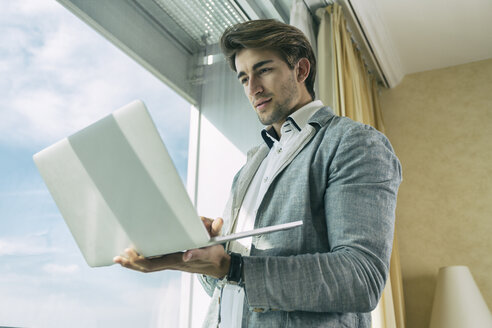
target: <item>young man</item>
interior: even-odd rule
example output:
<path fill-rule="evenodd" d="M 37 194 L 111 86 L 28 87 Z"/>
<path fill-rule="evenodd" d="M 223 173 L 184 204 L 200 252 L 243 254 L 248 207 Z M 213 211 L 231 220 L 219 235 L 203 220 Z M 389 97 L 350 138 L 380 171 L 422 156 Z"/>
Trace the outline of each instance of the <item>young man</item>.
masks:
<path fill-rule="evenodd" d="M 319 101 L 314 101 L 315 58 L 308 41 L 297 28 L 272 20 L 259 20 L 242 23 L 226 29 L 221 40 L 222 49 L 260 120 L 267 127 L 261 132 L 265 142 L 249 151 L 247 162 L 234 179 L 230 199 L 224 213 L 224 220 L 203 219 L 212 236 L 218 234 L 224 221 L 224 230 L 228 232 L 273 225 L 303 219 L 302 227 L 228 244 L 226 250 L 221 246 L 198 249 L 150 260 L 143 258 L 132 250 L 127 250 L 127 258 L 119 257 L 114 260 L 126 267 L 144 272 L 169 269 L 201 273 L 204 287 L 213 298 L 206 325 L 232 327 L 370 327 L 370 312 L 377 304 L 388 274 L 393 234 L 397 190 L 401 179 L 400 165 L 387 139 L 373 128 L 336 116 Z M 239 307 L 242 311 L 230 310 Z"/>

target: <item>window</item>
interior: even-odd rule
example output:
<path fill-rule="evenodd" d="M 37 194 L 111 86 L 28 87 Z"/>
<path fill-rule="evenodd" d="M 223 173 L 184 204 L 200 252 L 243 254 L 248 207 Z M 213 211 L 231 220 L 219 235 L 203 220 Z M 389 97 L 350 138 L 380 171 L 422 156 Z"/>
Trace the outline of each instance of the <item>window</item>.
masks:
<path fill-rule="evenodd" d="M 0 0 L 0 86 L 2 90 L 0 103 L 0 326 L 59 327 L 125 327 L 178 326 L 181 273 L 173 272 L 142 274 L 114 266 L 103 268 L 88 268 L 60 214 L 39 175 L 32 160 L 33 154 L 135 99 L 143 99 L 153 117 L 181 176 L 185 181 L 187 166 L 190 105 L 153 76 L 54 1 L 16 1 Z"/>

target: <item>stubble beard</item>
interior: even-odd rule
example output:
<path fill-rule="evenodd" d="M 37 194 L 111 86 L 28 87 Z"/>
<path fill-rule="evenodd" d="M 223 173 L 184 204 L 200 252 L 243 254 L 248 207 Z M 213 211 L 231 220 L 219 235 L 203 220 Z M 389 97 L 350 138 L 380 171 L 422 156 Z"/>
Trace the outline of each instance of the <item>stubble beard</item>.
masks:
<path fill-rule="evenodd" d="M 295 110 L 291 106 L 292 100 L 296 98 L 299 92 L 297 88 L 296 81 L 293 74 L 286 83 L 282 87 L 280 91 L 281 97 L 284 96 L 279 103 L 275 103 L 273 108 L 270 112 L 264 113 L 266 115 L 262 115 L 262 113 L 257 112 L 258 117 L 261 123 L 266 126 L 271 125 L 277 122 L 284 121 Z"/>

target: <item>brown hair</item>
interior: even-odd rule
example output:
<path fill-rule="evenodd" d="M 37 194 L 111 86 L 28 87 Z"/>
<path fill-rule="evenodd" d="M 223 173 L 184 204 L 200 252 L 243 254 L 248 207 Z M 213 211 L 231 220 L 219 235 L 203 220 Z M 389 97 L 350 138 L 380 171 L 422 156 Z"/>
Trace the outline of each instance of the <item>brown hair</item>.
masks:
<path fill-rule="evenodd" d="M 236 54 L 241 50 L 247 48 L 255 48 L 270 49 L 276 51 L 292 70 L 296 63 L 302 58 L 307 58 L 310 63 L 310 71 L 308 76 L 305 81 L 306 88 L 314 100 L 315 96 L 314 87 L 314 83 L 316 72 L 316 60 L 311 46 L 305 35 L 298 29 L 291 25 L 285 24 L 273 19 L 266 19 L 262 20 L 251 20 L 228 27 L 224 32 L 221 38 L 221 48 L 232 70 L 236 71 L 235 60 Z"/>

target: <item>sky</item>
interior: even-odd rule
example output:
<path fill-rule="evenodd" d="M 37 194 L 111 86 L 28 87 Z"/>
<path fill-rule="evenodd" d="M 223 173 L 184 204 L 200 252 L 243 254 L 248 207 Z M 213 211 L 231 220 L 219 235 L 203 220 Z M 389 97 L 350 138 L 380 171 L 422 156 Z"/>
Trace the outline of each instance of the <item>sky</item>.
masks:
<path fill-rule="evenodd" d="M 179 313 L 180 275 L 175 272 L 144 274 L 114 266 L 102 268 L 88 268 L 32 160 L 33 154 L 73 133 L 135 99 L 142 99 L 148 107 L 182 179 L 186 177 L 190 105 L 161 82 L 54 0 L 0 0 L 0 326 L 25 327 L 152 327 L 164 322 L 171 327 L 176 325 Z"/>

